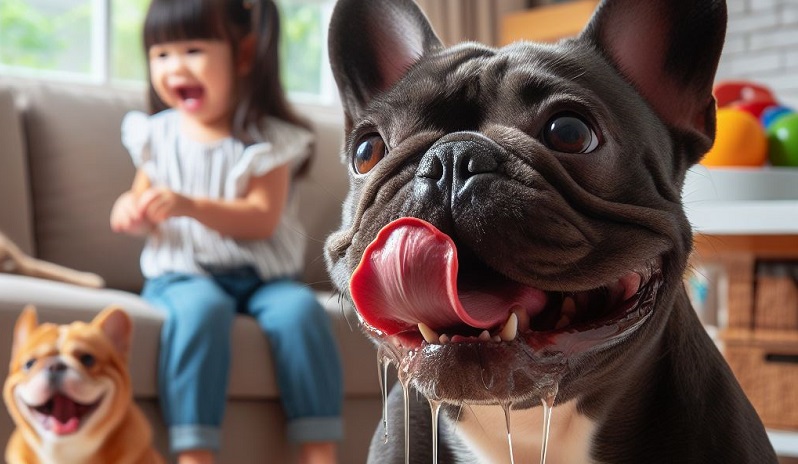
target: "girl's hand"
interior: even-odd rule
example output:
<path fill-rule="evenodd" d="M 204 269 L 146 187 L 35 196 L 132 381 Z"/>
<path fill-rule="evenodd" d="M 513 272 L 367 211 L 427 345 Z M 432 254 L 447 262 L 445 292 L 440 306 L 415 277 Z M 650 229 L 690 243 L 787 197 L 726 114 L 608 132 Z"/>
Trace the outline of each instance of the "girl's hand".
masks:
<path fill-rule="evenodd" d="M 137 204 L 137 209 L 140 214 L 149 221 L 154 224 L 159 224 L 167 219 L 171 217 L 188 215 L 192 202 L 190 198 L 165 188 L 151 188 L 142 193 Z"/>
<path fill-rule="evenodd" d="M 132 191 L 127 191 L 121 195 L 116 201 L 112 209 L 110 220 L 112 231 L 119 233 L 125 233 L 133 235 L 147 235 L 152 229 L 153 225 L 145 218 L 140 213 L 136 205 L 136 201 L 135 196 Z"/>

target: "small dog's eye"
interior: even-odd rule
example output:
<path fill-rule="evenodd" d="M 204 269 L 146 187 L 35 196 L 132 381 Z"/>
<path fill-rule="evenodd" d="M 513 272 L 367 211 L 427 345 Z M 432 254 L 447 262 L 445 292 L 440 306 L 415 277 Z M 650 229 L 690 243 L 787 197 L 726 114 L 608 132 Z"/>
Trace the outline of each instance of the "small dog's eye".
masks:
<path fill-rule="evenodd" d="M 93 355 L 89 354 L 84 354 L 79 357 L 80 362 L 85 366 L 85 367 L 90 368 L 95 365 L 96 361 L 95 357 Z"/>
<path fill-rule="evenodd" d="M 36 363 L 36 359 L 34 358 L 32 358 L 25 362 L 24 366 L 23 366 L 26 371 L 31 369 L 35 364 Z"/>
<path fill-rule="evenodd" d="M 543 131 L 543 141 L 548 148 L 561 152 L 574 154 L 581 153 L 589 153 L 595 150 L 599 143 L 599 138 L 589 125 L 578 115 L 571 113 L 565 113 L 554 116 L 546 125 Z"/>
<path fill-rule="evenodd" d="M 385 143 L 381 137 L 377 134 L 370 134 L 360 139 L 356 147 L 353 162 L 353 167 L 358 174 L 364 174 L 372 170 L 376 165 L 380 161 L 387 155 L 387 148 Z"/>

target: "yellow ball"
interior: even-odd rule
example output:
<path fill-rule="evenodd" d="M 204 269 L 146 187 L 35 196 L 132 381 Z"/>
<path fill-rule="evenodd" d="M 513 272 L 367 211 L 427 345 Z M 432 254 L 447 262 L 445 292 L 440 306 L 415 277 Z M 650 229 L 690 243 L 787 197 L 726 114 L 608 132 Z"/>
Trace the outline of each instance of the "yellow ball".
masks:
<path fill-rule="evenodd" d="M 717 112 L 717 127 L 714 145 L 701 161 L 704 166 L 743 166 L 752 167 L 761 166 L 767 161 L 768 145 L 766 133 L 756 118 L 748 112 L 732 108 L 719 108 Z"/>

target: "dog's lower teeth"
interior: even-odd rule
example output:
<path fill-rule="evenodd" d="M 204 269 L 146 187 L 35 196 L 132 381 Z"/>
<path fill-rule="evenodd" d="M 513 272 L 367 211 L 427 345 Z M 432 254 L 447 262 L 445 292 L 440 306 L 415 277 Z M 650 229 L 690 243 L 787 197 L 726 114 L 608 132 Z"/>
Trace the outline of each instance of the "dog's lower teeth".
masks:
<path fill-rule="evenodd" d="M 484 330 L 476 337 L 467 337 L 455 334 L 452 339 L 448 334 L 439 334 L 423 322 L 418 323 L 418 329 L 424 340 L 430 344 L 439 344 L 443 345 L 452 342 L 461 342 L 475 339 L 482 342 L 509 342 L 514 340 L 517 336 L 519 323 L 519 317 L 515 312 L 510 314 L 502 330 L 497 335 L 492 335 L 488 330 Z"/>

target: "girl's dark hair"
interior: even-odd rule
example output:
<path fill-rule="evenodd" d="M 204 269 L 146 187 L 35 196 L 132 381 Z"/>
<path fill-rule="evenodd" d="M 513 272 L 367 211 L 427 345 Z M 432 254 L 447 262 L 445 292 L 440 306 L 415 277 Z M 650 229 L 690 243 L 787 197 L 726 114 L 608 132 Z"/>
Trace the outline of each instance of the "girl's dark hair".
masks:
<path fill-rule="evenodd" d="M 169 42 L 187 40 L 223 40 L 231 44 L 234 61 L 238 61 L 242 40 L 250 34 L 255 41 L 251 64 L 248 74 L 239 79 L 234 90 L 237 102 L 233 115 L 232 126 L 233 136 L 248 144 L 253 142 L 247 128 L 259 123 L 264 116 L 270 115 L 310 130 L 310 124 L 293 110 L 287 99 L 280 80 L 279 51 L 280 21 L 278 10 L 273 0 L 152 0 L 146 15 L 143 30 L 143 43 L 146 57 L 153 45 Z M 150 81 L 149 90 L 149 104 L 151 115 L 168 108 L 155 91 Z M 307 160 L 298 172 L 304 173 L 308 166 Z"/>

